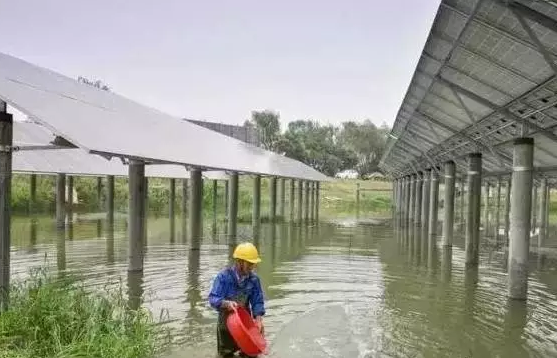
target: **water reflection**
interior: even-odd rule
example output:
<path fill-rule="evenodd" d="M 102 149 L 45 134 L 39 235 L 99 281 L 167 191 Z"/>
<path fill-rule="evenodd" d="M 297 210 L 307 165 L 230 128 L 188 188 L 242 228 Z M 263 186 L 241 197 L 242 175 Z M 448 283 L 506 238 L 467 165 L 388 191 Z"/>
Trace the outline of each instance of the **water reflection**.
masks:
<path fill-rule="evenodd" d="M 114 250 L 114 223 L 109 221 L 108 221 L 106 225 L 106 258 L 107 262 L 109 265 L 113 265 L 115 261 Z"/>
<path fill-rule="evenodd" d="M 60 276 L 64 276 L 66 268 L 66 246 L 65 237 L 66 237 L 64 228 L 56 230 L 57 236 L 57 243 L 56 247 L 57 259 L 57 267 Z"/>
<path fill-rule="evenodd" d="M 389 223 L 367 224 L 338 221 L 311 225 L 289 224 L 262 224 L 260 233 L 253 236 L 264 261 L 256 269 L 264 286 L 268 314 L 265 320 L 270 341 L 281 332 L 294 337 L 301 336 L 300 327 L 290 323 L 317 308 L 339 304 L 347 314 L 348 324 L 342 329 L 357 343 L 361 357 L 381 356 L 442 357 L 492 356 L 497 357 L 556 356 L 557 282 L 554 274 L 557 264 L 548 250 L 545 255 L 532 255 L 531 268 L 540 267 L 540 271 L 531 273 L 530 294 L 528 302 L 513 302 L 506 299 L 506 248 L 481 246 L 479 267 L 466 269 L 463 237 L 455 235 L 453 247 L 442 247 L 428 237 L 423 238 L 415 225 L 391 228 Z M 231 262 L 232 253 L 238 241 L 251 240 L 252 227 L 239 225 L 239 240 L 228 240 L 225 226 L 217 226 L 217 234 L 198 239 L 185 243 L 171 243 L 167 218 L 150 221 L 149 254 L 145 256 L 144 271 L 128 272 L 128 239 L 124 225 L 110 225 L 105 219 L 100 223 L 104 237 L 98 236 L 99 220 L 75 221 L 74 226 L 74 241 L 66 245 L 68 233 L 64 230 L 55 231 L 51 221 L 43 225 L 40 220 L 35 220 L 35 231 L 29 229 L 30 218 L 24 218 L 21 229 L 14 223 L 14 243 L 13 266 L 17 272 L 42 263 L 45 254 L 56 253 L 56 271 L 82 271 L 89 287 L 103 288 L 108 281 L 126 280 L 130 307 L 146 306 L 158 318 L 161 310 L 168 310 L 168 324 L 178 346 L 172 357 L 214 357 L 214 348 L 216 313 L 207 305 L 206 298 L 215 273 Z"/>
<path fill-rule="evenodd" d="M 441 270 L 442 274 L 442 280 L 444 283 L 448 283 L 451 281 L 452 271 L 452 259 L 453 251 L 452 246 L 444 246 L 442 250 L 442 257 L 441 262 L 442 262 L 441 266 L 442 266 Z"/>
<path fill-rule="evenodd" d="M 128 295 L 129 299 L 128 304 L 130 308 L 136 310 L 142 305 L 143 301 L 143 297 L 144 289 L 143 290 L 144 282 L 144 275 L 143 271 L 128 271 L 127 275 Z"/>

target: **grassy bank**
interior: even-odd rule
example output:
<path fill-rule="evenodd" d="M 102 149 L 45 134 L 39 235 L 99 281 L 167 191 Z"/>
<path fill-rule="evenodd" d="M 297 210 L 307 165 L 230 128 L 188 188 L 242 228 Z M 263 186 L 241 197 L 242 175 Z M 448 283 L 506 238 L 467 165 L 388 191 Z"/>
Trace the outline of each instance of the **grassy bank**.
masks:
<path fill-rule="evenodd" d="M 321 195 L 322 213 L 341 213 L 351 214 L 355 213 L 356 198 L 355 193 L 357 182 L 363 188 L 385 190 L 390 190 L 390 182 L 384 182 L 349 180 L 338 180 L 322 184 Z M 74 177 L 74 184 L 79 200 L 75 207 L 75 211 L 95 211 L 102 207 L 105 200 L 103 191 L 100 204 L 97 198 L 97 183 L 96 178 L 82 177 Z M 39 175 L 37 179 L 37 196 L 34 211 L 41 213 L 52 213 L 55 209 L 55 176 Z M 30 175 L 14 175 L 12 182 L 12 208 L 15 213 L 24 214 L 28 213 L 31 207 L 30 200 Z M 149 178 L 149 212 L 163 215 L 168 213 L 169 180 Z M 391 193 L 387 191 L 375 191 L 373 192 L 362 192 L 360 203 L 361 211 L 380 213 L 389 211 Z M 239 180 L 239 217 L 247 219 L 251 218 L 253 183 L 252 178 L 248 176 L 242 176 Z M 126 178 L 115 178 L 115 209 L 123 212 L 127 210 L 128 202 L 128 183 Z M 204 189 L 203 206 L 206 214 L 212 214 L 212 206 L 213 198 L 212 181 L 204 180 Z M 262 216 L 264 219 L 269 207 L 269 179 L 261 179 L 261 204 Z M 219 181 L 217 193 L 218 213 L 224 212 L 224 182 Z M 182 181 L 176 180 L 176 209 L 180 210 L 182 199 Z M 290 181 L 286 181 L 286 200 L 288 208 Z"/>
<path fill-rule="evenodd" d="M 153 357 L 159 347 L 162 332 L 154 323 L 149 313 L 142 309 L 136 310 L 130 309 L 124 294 L 121 290 L 113 292 L 89 293 L 77 279 L 56 280 L 48 276 L 43 269 L 31 273 L 30 278 L 22 282 L 15 283 L 12 288 L 10 298 L 10 309 L 0 315 L 0 358 L 31 358 L 42 357 L 46 358 L 79 357 L 111 358 L 115 357 L 128 358 L 142 358 Z"/>

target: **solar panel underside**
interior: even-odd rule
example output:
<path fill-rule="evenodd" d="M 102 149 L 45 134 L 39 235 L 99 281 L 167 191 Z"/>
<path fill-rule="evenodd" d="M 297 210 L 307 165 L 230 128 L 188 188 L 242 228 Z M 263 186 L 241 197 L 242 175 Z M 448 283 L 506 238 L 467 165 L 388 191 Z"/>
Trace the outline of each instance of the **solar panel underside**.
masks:
<path fill-rule="evenodd" d="M 325 175 L 298 161 L 259 148 L 139 104 L 114 93 L 95 88 L 47 69 L 39 67 L 14 57 L 0 53 L 0 98 L 9 104 L 43 124 L 53 132 L 83 149 L 97 153 L 104 153 L 162 163 L 190 165 L 196 167 L 217 170 L 224 170 L 318 181 L 329 180 Z"/>

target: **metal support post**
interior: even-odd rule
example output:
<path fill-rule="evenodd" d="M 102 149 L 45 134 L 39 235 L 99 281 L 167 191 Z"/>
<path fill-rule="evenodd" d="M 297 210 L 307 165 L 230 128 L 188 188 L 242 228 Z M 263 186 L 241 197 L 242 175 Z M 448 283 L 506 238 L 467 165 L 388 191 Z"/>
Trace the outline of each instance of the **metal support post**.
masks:
<path fill-rule="evenodd" d="M 115 187 L 114 182 L 114 176 L 110 175 L 111 176 L 107 176 L 107 193 L 106 206 L 107 220 L 110 226 L 114 224 L 114 191 Z"/>
<path fill-rule="evenodd" d="M 276 222 L 277 197 L 277 178 L 275 177 L 271 177 L 269 182 L 270 186 L 270 192 L 269 221 L 272 223 Z"/>
<path fill-rule="evenodd" d="M 295 210 L 295 179 L 291 179 L 290 182 L 290 193 L 289 200 L 290 218 L 290 222 L 294 222 Z"/>
<path fill-rule="evenodd" d="M 128 271 L 143 271 L 143 266 L 144 243 L 143 240 L 144 235 L 145 205 L 145 166 L 144 162 L 135 160 L 130 160 L 128 169 L 129 173 L 129 195 L 128 230 L 129 250 Z"/>
<path fill-rule="evenodd" d="M 548 195 L 548 191 L 547 178 L 541 178 L 540 203 L 539 211 L 540 222 L 540 226 L 538 236 L 538 250 L 544 247 L 545 241 L 547 234 L 547 225 Z M 540 252 L 538 251 L 538 255 Z"/>
<path fill-rule="evenodd" d="M 415 226 L 421 226 L 422 214 L 422 207 L 423 179 L 423 173 L 419 173 L 416 178 L 416 194 L 414 210 L 414 222 Z"/>
<path fill-rule="evenodd" d="M 279 208 L 278 213 L 279 211 L 280 220 L 283 221 L 285 220 L 285 179 L 280 177 L 279 182 Z"/>
<path fill-rule="evenodd" d="M 478 264 L 479 252 L 479 232 L 481 204 L 481 183 L 482 157 L 481 153 L 473 153 L 468 156 L 468 193 L 467 197 L 468 207 L 466 220 L 465 247 L 465 262 L 467 266 L 475 266 Z"/>
<path fill-rule="evenodd" d="M 228 234 L 230 239 L 235 240 L 237 235 L 237 227 L 238 205 L 238 173 L 235 172 L 230 175 L 229 181 L 230 185 L 229 192 L 229 206 L 228 210 L 229 214 L 228 223 Z"/>
<path fill-rule="evenodd" d="M 13 119 L 12 115 L 6 112 L 6 104 L 0 101 L 0 145 L 3 149 L 0 153 L 0 312 L 8 310 L 9 302 L 10 278 L 10 258 L 11 238 L 10 234 L 11 226 L 11 196 L 12 162 L 13 128 Z"/>
<path fill-rule="evenodd" d="M 255 175 L 253 178 L 253 192 L 252 215 L 252 225 L 255 230 L 259 228 L 260 222 L 260 215 L 261 193 L 261 176 Z"/>
<path fill-rule="evenodd" d="M 199 243 L 202 237 L 202 213 L 203 191 L 203 181 L 201 169 L 194 169 L 190 171 L 190 201 L 189 205 L 190 239 L 192 243 Z M 192 249 L 199 249 L 196 247 L 192 247 Z"/>
<path fill-rule="evenodd" d="M 533 138 L 517 138 L 514 143 L 513 164 L 510 222 L 512 226 L 510 233 L 509 248 L 508 271 L 508 293 L 510 298 L 525 300 L 527 297 L 528 275 L 528 264 L 530 237 L 532 195 L 533 173 L 533 162 L 534 142 Z"/>
<path fill-rule="evenodd" d="M 56 225 L 58 229 L 65 228 L 66 204 L 65 194 L 66 192 L 66 175 L 62 173 L 58 173 L 56 180 Z"/>
<path fill-rule="evenodd" d="M 430 246 L 430 253 L 435 242 L 435 238 L 437 234 L 438 214 L 439 190 L 439 178 L 437 172 L 432 169 L 430 179 L 430 201 L 429 205 L 430 209 L 429 217 L 428 234 Z"/>
<path fill-rule="evenodd" d="M 421 237 L 425 240 L 429 232 L 429 221 L 430 208 L 429 210 L 430 202 L 430 197 L 431 183 L 430 181 L 432 170 L 430 169 L 425 171 L 424 172 L 422 188 L 422 233 Z"/>
<path fill-rule="evenodd" d="M 444 216 L 442 233 L 443 235 L 443 246 L 447 247 L 452 246 L 453 236 L 454 215 L 455 203 L 455 181 L 456 167 L 454 161 L 450 161 L 445 164 L 444 187 Z"/>

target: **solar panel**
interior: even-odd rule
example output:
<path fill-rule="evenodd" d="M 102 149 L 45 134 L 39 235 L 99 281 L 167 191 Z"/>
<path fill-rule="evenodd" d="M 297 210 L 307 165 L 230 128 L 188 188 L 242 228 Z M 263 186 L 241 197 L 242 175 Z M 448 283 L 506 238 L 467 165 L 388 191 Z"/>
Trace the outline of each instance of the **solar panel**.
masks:
<path fill-rule="evenodd" d="M 115 158 L 108 160 L 96 154 L 91 154 L 80 148 L 58 149 L 28 150 L 14 151 L 12 165 L 13 172 L 26 173 L 49 174 L 65 173 L 69 175 L 94 176 L 112 175 L 117 176 L 128 176 L 128 168 L 119 159 Z M 13 133 L 15 146 L 32 145 L 47 145 L 55 138 L 47 129 L 40 125 L 30 122 L 20 122 L 14 121 Z M 145 171 L 146 177 L 169 178 L 189 178 L 189 173 L 184 166 L 164 164 L 147 165 Z M 206 179 L 226 180 L 228 176 L 223 172 L 213 171 L 203 173 Z"/>
<path fill-rule="evenodd" d="M 0 98 L 42 124 L 54 133 L 83 149 L 92 152 L 145 160 L 150 162 L 187 165 L 202 168 L 321 181 L 329 179 L 325 175 L 298 161 L 259 148 L 142 105 L 112 92 L 99 89 L 0 52 Z"/>
<path fill-rule="evenodd" d="M 557 54 L 557 9 L 548 1 L 526 1 L 506 2 L 495 0 L 442 0 L 418 64 L 394 124 L 380 166 L 395 176 L 413 174 L 415 168 L 422 170 L 445 161 L 460 159 L 474 151 L 483 152 L 483 171 L 509 171 L 512 163 L 512 146 L 508 140 L 521 135 L 523 121 L 527 123 L 529 131 L 526 135 L 534 138 L 536 166 L 557 167 L 557 136 L 555 132 L 557 125 L 557 81 L 554 58 Z M 412 135 L 412 129 L 427 137 L 428 141 L 414 143 L 422 152 L 416 153 L 404 149 Z"/>

